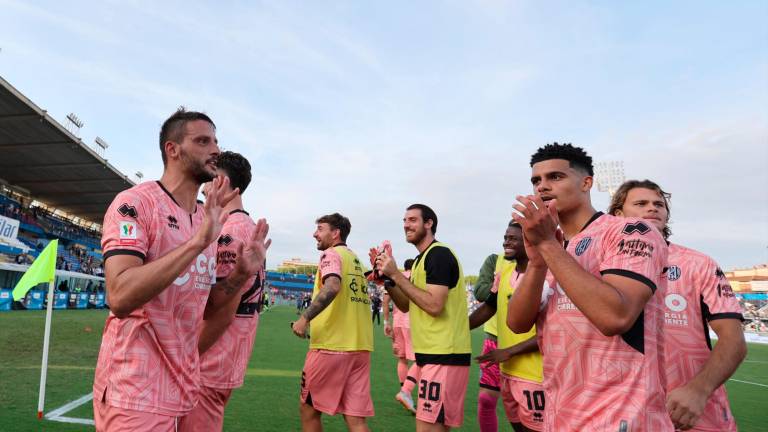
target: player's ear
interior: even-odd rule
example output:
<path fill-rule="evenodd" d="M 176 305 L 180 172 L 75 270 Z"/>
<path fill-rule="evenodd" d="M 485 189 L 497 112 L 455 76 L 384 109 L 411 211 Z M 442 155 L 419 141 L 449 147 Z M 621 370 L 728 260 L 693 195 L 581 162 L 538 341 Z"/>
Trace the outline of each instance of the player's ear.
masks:
<path fill-rule="evenodd" d="M 583 177 L 582 182 L 582 190 L 585 192 L 590 191 L 593 185 L 593 177 L 588 175 Z"/>

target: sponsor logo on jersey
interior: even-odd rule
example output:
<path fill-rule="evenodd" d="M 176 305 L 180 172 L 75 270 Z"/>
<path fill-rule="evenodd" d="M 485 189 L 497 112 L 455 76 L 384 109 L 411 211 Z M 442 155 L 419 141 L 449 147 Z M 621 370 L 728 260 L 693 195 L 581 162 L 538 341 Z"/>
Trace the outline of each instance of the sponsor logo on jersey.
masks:
<path fill-rule="evenodd" d="M 191 266 L 189 271 L 181 275 L 174 281 L 174 285 L 181 286 L 185 284 L 194 276 L 194 288 L 199 289 L 209 289 L 215 277 L 216 260 L 212 257 L 210 258 L 204 254 L 199 254 Z"/>
<path fill-rule="evenodd" d="M 671 293 L 666 296 L 664 300 L 665 305 L 670 312 L 665 312 L 665 323 L 669 325 L 682 326 L 688 326 L 688 318 L 686 313 L 684 313 L 687 307 L 687 300 L 682 295 L 675 293 Z"/>
<path fill-rule="evenodd" d="M 640 239 L 633 239 L 629 240 L 621 239 L 618 244 L 618 255 L 627 255 L 633 257 L 640 257 L 649 258 L 653 256 L 654 246 Z"/>

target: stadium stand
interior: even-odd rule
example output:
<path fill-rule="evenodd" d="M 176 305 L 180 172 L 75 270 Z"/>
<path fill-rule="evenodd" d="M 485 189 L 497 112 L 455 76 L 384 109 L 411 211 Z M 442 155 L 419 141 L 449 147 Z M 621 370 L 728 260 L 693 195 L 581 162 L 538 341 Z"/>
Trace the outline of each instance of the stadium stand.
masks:
<path fill-rule="evenodd" d="M 59 238 L 56 285 L 67 290 L 56 294 L 57 305 L 71 304 L 77 307 L 99 304 L 98 299 L 90 298 L 99 295 L 103 306 L 103 271 L 100 247 L 100 225 L 105 211 L 116 194 L 132 186 L 133 182 L 49 115 L 6 81 L 0 77 L 0 196 L 0 309 L 5 308 L 8 292 L 51 239 Z M 42 304 L 31 297 L 40 296 L 39 290 L 33 290 L 21 306 Z"/>

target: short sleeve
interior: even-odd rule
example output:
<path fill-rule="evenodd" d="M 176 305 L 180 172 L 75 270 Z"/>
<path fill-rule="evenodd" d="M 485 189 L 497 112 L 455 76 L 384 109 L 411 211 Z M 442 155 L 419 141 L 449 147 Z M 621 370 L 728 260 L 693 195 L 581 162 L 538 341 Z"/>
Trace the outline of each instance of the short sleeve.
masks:
<path fill-rule="evenodd" d="M 715 261 L 707 257 L 706 265 L 701 272 L 701 297 L 706 307 L 707 314 L 703 317 L 709 321 L 720 319 L 734 319 L 743 320 L 742 309 L 734 294 L 731 286 L 724 274 Z"/>
<path fill-rule="evenodd" d="M 600 271 L 601 275 L 614 274 L 630 278 L 646 284 L 654 293 L 664 273 L 668 252 L 668 248 L 661 234 L 646 221 L 635 219 L 623 219 L 606 228 L 602 241 L 602 255 L 600 259 Z"/>
<path fill-rule="evenodd" d="M 458 283 L 459 272 L 458 263 L 454 255 L 448 248 L 441 246 L 436 246 L 430 250 L 425 258 L 426 284 L 441 285 L 451 288 L 455 287 Z"/>
<path fill-rule="evenodd" d="M 319 269 L 321 276 L 321 281 L 324 282 L 327 277 L 334 275 L 341 278 L 342 270 L 342 259 L 338 252 L 333 248 L 327 248 L 320 257 Z"/>
<path fill-rule="evenodd" d="M 243 243 L 242 234 L 231 225 L 225 225 L 217 241 L 217 258 L 216 275 L 217 279 L 225 279 L 234 270 L 237 259 L 237 255 L 238 245 Z"/>
<path fill-rule="evenodd" d="M 130 189 L 117 195 L 105 214 L 102 229 L 102 245 L 103 255 L 105 260 L 114 255 L 133 255 L 145 260 L 149 247 L 149 239 L 152 214 L 150 206 L 145 204 L 146 198 Z"/>
<path fill-rule="evenodd" d="M 478 274 L 478 277 L 473 290 L 474 297 L 479 301 L 484 301 L 488 296 L 491 291 L 494 280 L 494 274 L 497 258 L 497 254 L 490 254 L 484 261 Z"/>

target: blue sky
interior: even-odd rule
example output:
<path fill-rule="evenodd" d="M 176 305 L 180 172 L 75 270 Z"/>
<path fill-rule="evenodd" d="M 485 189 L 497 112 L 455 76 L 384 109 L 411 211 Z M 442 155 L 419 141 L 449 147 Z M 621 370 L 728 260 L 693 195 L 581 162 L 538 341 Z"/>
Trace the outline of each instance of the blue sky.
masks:
<path fill-rule="evenodd" d="M 383 2 L 23 2 L 0 0 L 0 75 L 60 121 L 73 111 L 86 123 L 80 135 L 89 144 L 97 134 L 111 144 L 105 157 L 127 175 L 141 170 L 147 179 L 159 178 L 162 168 L 156 141 L 160 123 L 180 105 L 208 112 L 217 124 L 220 144 L 251 159 L 255 179 L 244 197 L 248 211 L 269 218 L 274 241 L 269 265 L 291 257 L 317 260 L 312 234 L 316 217 L 336 210 L 350 217 L 353 227 L 348 243 L 361 254 L 384 239 L 392 239 L 399 262 L 417 252 L 403 240 L 401 219 L 406 205 L 421 201 L 436 209 L 439 219 L 438 238 L 454 246 L 468 274 L 475 274 L 485 256 L 499 248 L 515 195 L 529 192 L 529 155 L 546 142 L 569 141 L 586 148 L 596 161 L 623 160 L 627 178 L 652 178 L 672 193 L 673 240 L 711 255 L 726 268 L 749 266 L 768 261 L 768 31 L 768 2 L 507 2 L 503 1 Z M 595 207 L 605 209 L 609 196 L 594 189 Z"/>

